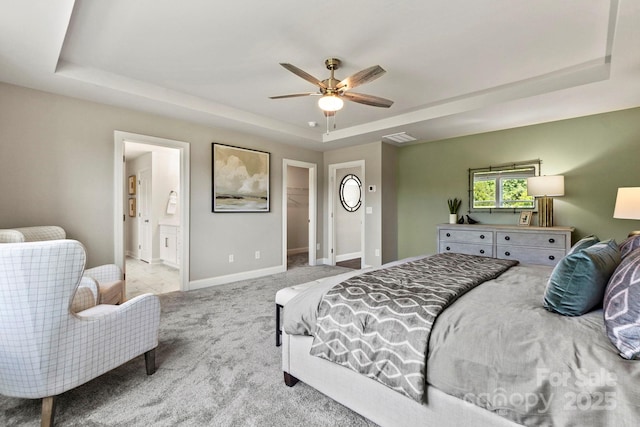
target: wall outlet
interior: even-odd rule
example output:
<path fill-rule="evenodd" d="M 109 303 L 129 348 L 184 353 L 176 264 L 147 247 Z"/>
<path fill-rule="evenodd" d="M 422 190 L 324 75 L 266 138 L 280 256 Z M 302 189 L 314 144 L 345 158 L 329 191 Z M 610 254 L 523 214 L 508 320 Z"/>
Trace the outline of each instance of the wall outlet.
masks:
<path fill-rule="evenodd" d="M 260 259 L 260 251 L 255 251 L 255 259 Z"/>
<path fill-rule="evenodd" d="M 373 208 L 371 206 L 367 206 L 366 209 L 366 214 L 372 214 L 373 212 Z"/>
<path fill-rule="evenodd" d="M 229 263 L 233 263 L 234 261 L 234 256 L 235 255 L 231 254 L 229 256 Z"/>
<path fill-rule="evenodd" d="M 379 249 L 375 249 L 375 255 L 376 257 L 380 256 L 380 251 Z"/>
<path fill-rule="evenodd" d="M 316 246 L 316 250 L 320 250 L 321 247 L 319 242 L 318 244 L 317 242 Z"/>

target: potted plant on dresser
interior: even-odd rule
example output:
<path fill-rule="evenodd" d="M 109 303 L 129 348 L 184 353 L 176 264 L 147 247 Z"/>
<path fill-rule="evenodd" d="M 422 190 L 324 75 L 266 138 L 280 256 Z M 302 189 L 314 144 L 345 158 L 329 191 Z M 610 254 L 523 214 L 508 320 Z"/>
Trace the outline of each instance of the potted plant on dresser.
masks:
<path fill-rule="evenodd" d="M 448 199 L 449 215 L 449 223 L 452 224 L 456 224 L 458 220 L 458 211 L 461 205 L 462 200 L 460 199 L 455 198 L 453 199 Z"/>

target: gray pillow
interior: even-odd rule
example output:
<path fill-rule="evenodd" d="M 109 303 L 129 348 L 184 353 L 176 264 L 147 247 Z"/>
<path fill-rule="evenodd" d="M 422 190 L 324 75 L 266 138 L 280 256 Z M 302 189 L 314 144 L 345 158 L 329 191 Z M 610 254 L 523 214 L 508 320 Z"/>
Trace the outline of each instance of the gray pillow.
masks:
<path fill-rule="evenodd" d="M 640 235 L 633 235 L 620 244 L 621 259 L 623 259 L 629 254 L 636 249 L 640 248 Z"/>
<path fill-rule="evenodd" d="M 640 359 L 640 249 L 636 249 L 626 256 L 612 276 L 606 288 L 604 299 L 604 320 L 608 337 L 618 350 L 623 358 L 630 359 Z"/>
<path fill-rule="evenodd" d="M 577 316 L 583 315 L 602 303 L 605 288 L 611 276 L 620 262 L 620 254 L 618 246 L 614 240 L 606 240 L 566 256 L 556 265 L 548 281 L 543 301 L 544 307 L 548 310 L 562 315 Z"/>

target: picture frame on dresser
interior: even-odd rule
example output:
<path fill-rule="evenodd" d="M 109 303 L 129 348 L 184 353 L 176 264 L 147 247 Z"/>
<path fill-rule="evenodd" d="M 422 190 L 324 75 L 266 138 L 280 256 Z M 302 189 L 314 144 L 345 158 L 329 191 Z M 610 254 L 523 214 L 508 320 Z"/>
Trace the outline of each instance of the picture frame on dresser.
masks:
<path fill-rule="evenodd" d="M 530 226 L 533 213 L 534 212 L 528 211 L 522 211 L 520 213 L 518 225 L 521 226 Z"/>

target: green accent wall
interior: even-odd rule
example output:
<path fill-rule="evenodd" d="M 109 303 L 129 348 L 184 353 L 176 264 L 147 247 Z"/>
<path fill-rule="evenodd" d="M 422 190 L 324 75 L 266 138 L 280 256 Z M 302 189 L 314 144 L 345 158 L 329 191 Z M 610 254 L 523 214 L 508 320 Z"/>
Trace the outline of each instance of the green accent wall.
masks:
<path fill-rule="evenodd" d="M 448 222 L 447 198 L 462 197 L 463 203 L 459 213 L 468 214 L 468 169 L 541 159 L 541 175 L 565 175 L 565 197 L 554 198 L 554 225 L 575 227 L 574 240 L 589 234 L 595 234 L 602 239 L 614 238 L 620 243 L 631 230 L 640 229 L 640 221 L 613 219 L 617 187 L 640 187 L 640 108 L 619 111 L 512 129 L 407 146 L 398 150 L 397 192 L 398 196 L 398 258 L 436 252 L 436 224 Z M 474 213 L 470 217 L 488 224 L 517 224 L 519 213 Z M 531 225 L 538 225 L 536 214 Z"/>

